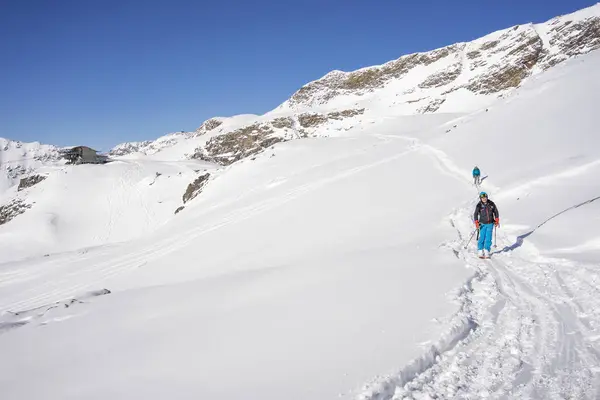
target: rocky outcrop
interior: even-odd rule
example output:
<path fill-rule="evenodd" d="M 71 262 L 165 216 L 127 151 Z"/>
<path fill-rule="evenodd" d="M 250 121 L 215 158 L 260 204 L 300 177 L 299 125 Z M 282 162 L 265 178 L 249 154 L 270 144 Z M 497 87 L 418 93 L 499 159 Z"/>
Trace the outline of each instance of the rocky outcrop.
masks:
<path fill-rule="evenodd" d="M 258 153 L 276 143 L 286 140 L 286 138 L 281 136 L 275 135 L 275 131 L 271 125 L 267 124 L 256 123 L 228 133 L 211 138 L 203 147 L 197 149 L 191 158 L 212 162 L 222 165 L 229 165 L 241 159 Z"/>
<path fill-rule="evenodd" d="M 216 136 L 207 141 L 205 145 L 197 148 L 190 158 L 213 162 L 226 166 L 248 157 L 253 156 L 278 143 L 294 139 L 307 137 L 311 133 L 315 134 L 318 128 L 331 121 L 338 121 L 364 114 L 365 108 L 361 109 L 350 109 L 331 112 L 327 114 L 313 113 L 303 113 L 293 117 L 280 117 L 264 122 L 257 122 L 224 134 Z"/>
<path fill-rule="evenodd" d="M 484 43 L 481 47 L 487 49 L 490 56 L 499 55 L 499 60 L 485 71 L 472 78 L 466 86 L 468 90 L 480 94 L 491 94 L 518 87 L 524 79 L 530 75 L 532 69 L 540 60 L 544 43 L 533 27 L 522 28 L 518 27 L 505 33 L 496 41 Z M 505 43 L 501 47 L 500 43 Z"/>
<path fill-rule="evenodd" d="M 355 94 L 360 95 L 366 92 L 385 86 L 389 81 L 401 78 L 414 68 L 418 66 L 427 66 L 451 55 L 459 52 L 464 48 L 464 44 L 456 44 L 425 53 L 417 53 L 404 56 L 380 66 L 366 68 L 352 72 L 333 71 L 321 79 L 307 84 L 292 96 L 288 102 L 291 107 L 302 105 L 312 106 L 326 103 L 337 96 L 347 94 Z"/>
<path fill-rule="evenodd" d="M 205 173 L 197 178 L 191 183 L 188 185 L 187 189 L 182 198 L 184 204 L 192 200 L 200 194 L 202 190 L 208 182 L 210 175 L 209 173 Z"/>
<path fill-rule="evenodd" d="M 579 21 L 564 20 L 560 18 L 552 20 L 548 34 L 549 38 L 549 44 L 559 49 L 559 51 L 548 55 L 544 61 L 543 68 L 547 69 L 569 58 L 595 50 L 600 48 L 600 17 L 596 16 Z"/>
<path fill-rule="evenodd" d="M 22 200 L 18 199 L 13 199 L 10 203 L 0 206 L 0 225 L 7 223 L 13 219 L 17 216 L 24 213 L 26 210 L 31 208 L 31 205 L 26 203 Z"/>
<path fill-rule="evenodd" d="M 529 72 L 524 66 L 514 66 L 510 66 L 502 67 L 497 70 L 483 76 L 478 79 L 472 80 L 469 85 L 466 86 L 470 91 L 482 94 L 490 94 L 511 88 L 515 88 L 519 86 L 524 78 L 528 76 Z"/>
<path fill-rule="evenodd" d="M 300 125 L 304 128 L 313 128 L 324 124 L 331 120 L 342 120 L 347 118 L 351 118 L 363 114 L 366 109 L 362 108 L 360 109 L 350 109 L 339 111 L 332 112 L 327 114 L 311 113 L 303 113 L 298 116 L 298 121 Z"/>
<path fill-rule="evenodd" d="M 9 179 L 16 179 L 23 175 L 24 175 L 31 171 L 32 170 L 28 169 L 21 165 L 14 165 L 16 166 L 7 165 L 5 171 L 6 174 Z"/>
<path fill-rule="evenodd" d="M 300 125 L 305 128 L 309 128 L 318 126 L 323 124 L 328 121 L 327 116 L 317 113 L 303 113 L 298 116 L 298 120 Z"/>
<path fill-rule="evenodd" d="M 287 128 L 289 129 L 293 129 L 294 125 L 294 121 L 292 118 L 288 117 L 281 117 L 275 119 L 271 122 L 272 126 L 277 129 L 283 129 Z"/>
<path fill-rule="evenodd" d="M 174 213 L 175 215 L 184 210 L 185 208 L 185 206 L 181 206 L 177 208 Z"/>
<path fill-rule="evenodd" d="M 445 98 L 439 98 L 431 101 L 428 105 L 418 109 L 418 112 L 422 114 L 429 113 L 433 113 L 437 111 L 446 100 Z"/>
<path fill-rule="evenodd" d="M 198 177 L 191 183 L 188 186 L 185 192 L 182 197 L 183 203 L 184 205 L 178 207 L 174 212 L 175 215 L 184 210 L 185 208 L 185 204 L 197 197 L 202 191 L 208 182 L 210 177 L 210 173 L 204 173 Z"/>
<path fill-rule="evenodd" d="M 46 176 L 38 175 L 33 175 L 25 178 L 21 178 L 19 183 L 18 190 L 19 191 L 33 186 L 41 182 L 47 178 Z"/>
<path fill-rule="evenodd" d="M 445 86 L 448 85 L 457 79 L 461 73 L 461 69 L 462 65 L 460 63 L 456 63 L 441 71 L 431 75 L 420 84 L 418 86 L 423 89 Z"/>
<path fill-rule="evenodd" d="M 498 40 L 491 40 L 493 41 L 489 41 L 482 44 L 480 48 L 483 51 L 487 51 L 496 47 L 500 44 L 500 41 Z"/>
<path fill-rule="evenodd" d="M 365 108 L 360 108 L 362 109 L 349 109 L 341 111 L 337 111 L 333 112 L 327 114 L 327 118 L 331 120 L 341 120 L 346 118 L 350 118 L 356 116 L 364 114 Z"/>

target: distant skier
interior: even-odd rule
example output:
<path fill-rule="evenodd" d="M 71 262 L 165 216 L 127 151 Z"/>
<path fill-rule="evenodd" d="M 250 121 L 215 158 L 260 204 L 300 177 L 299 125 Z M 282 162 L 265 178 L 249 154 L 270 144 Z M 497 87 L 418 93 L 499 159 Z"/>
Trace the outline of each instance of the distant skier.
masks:
<path fill-rule="evenodd" d="M 490 258 L 490 253 L 494 226 L 499 226 L 499 213 L 495 203 L 488 199 L 487 193 L 481 191 L 480 196 L 480 200 L 476 206 L 473 219 L 475 223 L 476 227 L 479 231 L 478 250 L 478 256 L 481 258 Z"/>
<path fill-rule="evenodd" d="M 479 169 L 476 165 L 472 173 L 473 174 L 474 184 L 475 186 L 479 186 L 481 182 L 481 174 Z"/>

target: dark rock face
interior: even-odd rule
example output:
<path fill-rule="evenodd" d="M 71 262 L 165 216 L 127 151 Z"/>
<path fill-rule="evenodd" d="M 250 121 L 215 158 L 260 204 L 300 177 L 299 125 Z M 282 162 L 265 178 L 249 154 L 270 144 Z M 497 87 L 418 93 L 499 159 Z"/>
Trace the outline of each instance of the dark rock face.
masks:
<path fill-rule="evenodd" d="M 314 127 L 318 126 L 327 122 L 327 117 L 324 115 L 316 113 L 306 113 L 298 115 L 298 120 L 301 126 L 305 128 Z"/>
<path fill-rule="evenodd" d="M 556 46 L 560 49 L 559 53 L 547 56 L 544 62 L 543 66 L 546 70 L 572 57 L 592 51 L 600 48 L 600 17 L 593 17 L 580 21 L 566 21 L 562 22 L 558 19 L 551 23 L 552 28 L 549 31 L 549 45 Z"/>
<path fill-rule="evenodd" d="M 423 114 L 428 113 L 432 113 L 438 110 L 441 106 L 446 100 L 443 98 L 439 98 L 433 100 L 426 106 L 419 109 L 418 112 Z"/>
<path fill-rule="evenodd" d="M 472 79 L 466 86 L 467 89 L 473 92 L 481 94 L 490 94 L 499 92 L 508 89 L 518 87 L 524 79 L 531 74 L 530 70 L 539 62 L 542 55 L 543 43 L 541 39 L 533 29 L 514 34 L 511 30 L 502 36 L 500 41 L 495 41 L 493 46 L 487 43 L 481 46 L 482 50 L 485 46 L 489 55 L 494 55 L 498 54 L 502 55 L 499 62 L 490 66 L 486 72 Z M 504 46 L 499 46 L 499 44 L 504 42 L 508 44 Z"/>
<path fill-rule="evenodd" d="M 361 109 L 350 109 L 328 113 L 327 116 L 328 119 L 341 120 L 345 118 L 349 118 L 360 115 L 364 114 L 365 109 L 363 108 Z"/>
<path fill-rule="evenodd" d="M 196 151 L 192 158 L 216 163 L 222 165 L 229 165 L 243 158 L 256 154 L 278 142 L 284 141 L 284 138 L 273 135 L 275 132 L 270 125 L 264 124 L 256 123 L 210 139 L 203 148 L 196 149 Z"/>
<path fill-rule="evenodd" d="M 191 183 L 189 184 L 187 189 L 182 198 L 184 204 L 192 200 L 199 195 L 204 187 L 208 182 L 210 175 L 209 173 L 205 173 L 197 178 Z"/>
<path fill-rule="evenodd" d="M 11 179 L 15 179 L 24 174 L 28 173 L 28 170 L 24 167 L 20 165 L 15 165 L 17 166 L 7 166 L 6 168 L 6 172 L 7 176 Z"/>
<path fill-rule="evenodd" d="M 342 120 L 346 118 L 349 118 L 363 114 L 365 110 L 364 108 L 360 109 L 350 109 L 339 111 L 332 112 L 327 114 L 311 113 L 305 113 L 298 115 L 298 121 L 300 125 L 304 128 L 313 128 L 323 124 L 331 120 Z"/>
<path fill-rule="evenodd" d="M 283 128 L 293 129 L 294 125 L 294 122 L 292 118 L 288 117 L 281 117 L 275 119 L 271 122 L 272 126 L 277 129 L 285 129 Z"/>
<path fill-rule="evenodd" d="M 297 138 L 307 137 L 310 129 L 315 129 L 331 120 L 341 120 L 364 114 L 365 108 L 360 109 L 350 109 L 332 112 L 327 114 L 311 113 L 303 113 L 293 117 L 281 117 L 265 122 L 258 122 L 212 138 L 203 146 L 196 149 L 191 158 L 212 162 L 226 166 L 248 157 L 253 156 L 278 143 Z"/>
<path fill-rule="evenodd" d="M 439 87 L 447 85 L 451 83 L 458 78 L 461 73 L 461 64 L 454 64 L 446 69 L 432 75 L 431 75 L 424 81 L 418 86 L 421 88 L 430 88 Z"/>
<path fill-rule="evenodd" d="M 31 208 L 31 205 L 26 203 L 22 200 L 18 199 L 13 199 L 10 203 L 0 206 L 0 225 L 2 225 L 9 222 L 13 219 L 19 215 L 24 213 L 26 210 Z"/>
<path fill-rule="evenodd" d="M 177 208 L 174 213 L 175 215 L 182 211 L 184 208 L 185 210 L 185 206 L 181 206 Z"/>
<path fill-rule="evenodd" d="M 38 175 L 33 175 L 25 178 L 21 178 L 18 188 L 18 191 L 31 187 L 41 182 L 47 178 L 46 176 Z"/>
<path fill-rule="evenodd" d="M 460 51 L 464 48 L 465 44 L 456 44 L 425 53 L 419 53 L 403 56 L 398 59 L 377 67 L 372 67 L 348 73 L 333 71 L 322 78 L 306 85 L 296 92 L 289 100 L 290 106 L 323 104 L 340 95 L 352 93 L 361 94 L 383 86 L 392 80 L 401 78 L 417 66 L 422 65 L 426 66 Z"/>

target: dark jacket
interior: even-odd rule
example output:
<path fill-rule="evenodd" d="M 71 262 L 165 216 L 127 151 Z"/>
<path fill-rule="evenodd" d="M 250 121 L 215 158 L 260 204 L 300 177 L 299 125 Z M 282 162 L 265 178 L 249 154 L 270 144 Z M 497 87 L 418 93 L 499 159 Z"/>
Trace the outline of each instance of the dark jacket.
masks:
<path fill-rule="evenodd" d="M 487 224 L 494 223 L 495 218 L 499 218 L 499 213 L 495 203 L 488 199 L 487 203 L 485 204 L 480 200 L 476 207 L 474 215 L 474 221 L 478 221 L 482 224 Z"/>

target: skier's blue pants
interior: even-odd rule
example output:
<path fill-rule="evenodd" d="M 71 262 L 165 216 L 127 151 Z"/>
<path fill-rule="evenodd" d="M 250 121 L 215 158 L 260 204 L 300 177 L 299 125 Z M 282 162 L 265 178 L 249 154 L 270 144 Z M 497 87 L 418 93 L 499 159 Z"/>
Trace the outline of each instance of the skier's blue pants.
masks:
<path fill-rule="evenodd" d="M 480 230 L 478 244 L 478 250 L 482 250 L 484 249 L 489 251 L 491 250 L 492 240 L 494 225 L 493 223 L 489 224 L 480 224 Z"/>

